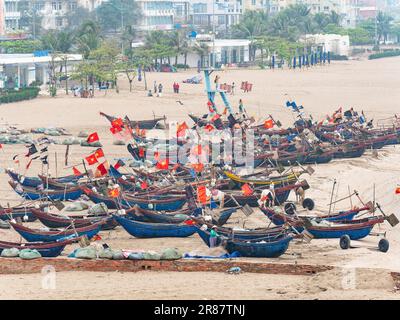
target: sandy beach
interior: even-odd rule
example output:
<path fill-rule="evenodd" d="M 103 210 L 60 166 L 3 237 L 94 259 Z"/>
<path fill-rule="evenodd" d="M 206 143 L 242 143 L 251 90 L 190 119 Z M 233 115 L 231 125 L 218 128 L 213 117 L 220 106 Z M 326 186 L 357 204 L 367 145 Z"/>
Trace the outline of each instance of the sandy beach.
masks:
<path fill-rule="evenodd" d="M 57 289 L 51 290 L 41 289 L 41 274 L 0 275 L 0 287 L 8 289 L 0 291 L 0 299 L 230 299 L 399 299 L 400 295 L 395 289 L 389 272 L 400 272 L 400 227 L 391 228 L 387 223 L 375 232 L 385 232 L 391 246 L 387 254 L 377 251 L 378 237 L 370 237 L 357 243 L 358 248 L 341 251 L 338 239 L 314 240 L 308 244 L 291 244 L 287 253 L 270 261 L 330 265 L 336 269 L 311 276 L 288 276 L 244 273 L 237 275 L 209 272 L 158 272 L 146 271 L 135 273 L 63 272 L 57 273 Z M 376 120 L 390 117 L 399 112 L 400 92 L 399 88 L 400 58 L 335 62 L 328 66 L 299 71 L 287 70 L 226 70 L 218 73 L 221 77 L 221 83 L 236 83 L 236 94 L 228 97 L 235 110 L 241 97 L 249 114 L 259 119 L 269 114 L 289 126 L 295 118 L 285 105 L 287 100 L 294 100 L 315 118 L 319 119 L 341 107 L 363 110 L 368 117 Z M 129 92 L 128 82 L 121 75 L 119 95 L 111 90 L 106 93 L 96 91 L 94 99 L 82 99 L 61 93 L 55 99 L 44 95 L 34 100 L 0 106 L 0 127 L 10 125 L 20 128 L 45 127 L 63 127 L 76 136 L 81 131 L 98 132 L 108 160 L 112 162 L 121 157 L 130 157 L 126 147 L 114 145 L 107 120 L 99 115 L 100 111 L 114 115 L 129 115 L 131 120 L 150 118 L 154 115 L 165 115 L 169 121 L 183 121 L 192 124 L 187 114 L 191 112 L 200 115 L 207 112 L 204 85 L 182 84 L 182 80 L 195 75 L 195 69 L 177 73 L 147 73 L 147 81 L 150 89 L 155 81 L 164 85 L 165 94 L 161 97 L 147 97 L 143 82 L 135 82 L 133 92 Z M 368 150 L 362 158 L 334 160 L 327 164 L 314 166 L 315 174 L 304 176 L 312 188 L 305 193 L 316 202 L 316 211 L 326 212 L 334 179 L 338 187 L 337 199 L 347 196 L 349 191 L 357 190 L 365 202 L 372 200 L 375 189 L 376 200 L 387 214 L 394 213 L 399 217 L 400 199 L 394 190 L 400 182 L 400 146 L 386 146 L 375 154 Z M 184 252 L 208 253 L 207 249 L 197 235 L 180 239 L 135 239 L 119 227 L 113 232 L 101 232 L 102 241 L 116 249 L 147 249 L 160 250 L 174 246 Z M 19 168 L 11 159 L 14 155 L 26 152 L 24 145 L 4 145 L 0 153 L 0 205 L 17 205 L 21 200 L 7 183 L 8 177 L 2 170 L 9 167 Z M 65 145 L 51 145 L 49 149 L 50 170 L 53 175 L 72 174 L 71 168 L 64 168 Z M 265 226 L 267 222 L 263 214 L 256 212 L 247 218 L 240 212 L 236 212 L 227 225 Z M 81 163 L 83 157 L 94 149 L 75 145 L 70 148 L 69 165 Z M 356 278 L 355 285 L 350 288 L 343 285 L 343 269 L 355 270 Z M 0 230 L 0 240 L 19 241 L 19 236 L 14 230 Z M 243 93 L 239 88 L 242 81 L 253 82 L 253 92 Z M 34 162 L 26 175 L 34 175 L 41 172 L 40 162 Z M 174 94 L 172 87 L 174 81 L 181 82 L 181 94 Z M 335 211 L 350 207 L 347 201 L 336 205 Z M 62 254 L 67 255 L 74 249 L 71 245 Z M 24 162 L 19 171 L 24 172 Z M 31 226 L 41 226 L 37 221 Z M 129 167 L 121 170 L 129 173 Z"/>

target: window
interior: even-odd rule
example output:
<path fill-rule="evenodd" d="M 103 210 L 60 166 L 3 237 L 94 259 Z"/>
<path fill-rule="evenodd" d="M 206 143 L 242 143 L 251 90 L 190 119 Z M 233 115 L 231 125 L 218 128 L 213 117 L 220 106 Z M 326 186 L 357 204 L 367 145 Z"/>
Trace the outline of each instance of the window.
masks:
<path fill-rule="evenodd" d="M 69 4 L 69 10 L 73 11 L 77 9 L 77 2 L 75 1 L 71 1 Z"/>
<path fill-rule="evenodd" d="M 63 18 L 59 17 L 56 17 L 56 22 L 55 20 L 56 26 L 57 27 L 62 27 L 63 25 Z"/>
<path fill-rule="evenodd" d="M 62 10 L 62 3 L 60 2 L 52 2 L 52 8 L 54 11 L 58 11 Z"/>
<path fill-rule="evenodd" d="M 5 12 L 16 12 L 17 10 L 17 3 L 13 1 L 14 2 L 6 2 L 5 5 Z"/>
<path fill-rule="evenodd" d="M 45 9 L 45 2 L 43 1 L 37 1 L 39 2 L 34 2 L 33 7 L 36 11 L 41 11 Z"/>
<path fill-rule="evenodd" d="M 207 11 L 207 5 L 202 3 L 197 3 L 193 4 L 193 12 L 196 13 L 206 13 Z"/>
<path fill-rule="evenodd" d="M 218 25 L 224 25 L 225 23 L 225 16 L 223 15 L 218 15 Z"/>

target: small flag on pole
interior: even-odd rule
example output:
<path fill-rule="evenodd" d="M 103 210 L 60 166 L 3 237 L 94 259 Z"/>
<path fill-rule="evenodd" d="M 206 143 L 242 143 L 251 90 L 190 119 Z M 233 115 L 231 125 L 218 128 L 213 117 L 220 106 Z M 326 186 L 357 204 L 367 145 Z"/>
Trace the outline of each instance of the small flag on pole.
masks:
<path fill-rule="evenodd" d="M 88 144 L 89 143 L 93 143 L 99 141 L 99 137 L 97 133 L 98 132 L 93 132 L 95 133 L 90 134 L 87 139 Z"/>

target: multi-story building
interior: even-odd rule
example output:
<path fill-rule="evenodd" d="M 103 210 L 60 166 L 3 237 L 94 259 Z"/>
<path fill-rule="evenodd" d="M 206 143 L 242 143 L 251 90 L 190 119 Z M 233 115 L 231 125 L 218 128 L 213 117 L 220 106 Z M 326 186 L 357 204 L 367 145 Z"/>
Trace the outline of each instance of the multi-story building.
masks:
<path fill-rule="evenodd" d="M 3 0 L 4 4 L 3 5 L 3 25 L 4 33 L 10 32 L 14 30 L 18 30 L 19 28 L 19 22 L 21 15 L 18 9 L 18 4 L 19 0 Z"/>
<path fill-rule="evenodd" d="M 220 29 L 224 30 L 230 26 L 238 23 L 243 12 L 243 0 L 193 0 L 191 3 L 190 15 L 190 19 L 192 24 L 197 27 L 204 28 L 212 28 L 215 26 L 217 30 Z"/>
<path fill-rule="evenodd" d="M 5 31 L 5 27 L 4 10 L 4 1 L 2 0 L 0 0 L 0 36 L 3 35 L 4 35 Z"/>
<path fill-rule="evenodd" d="M 141 12 L 142 17 L 141 18 L 138 25 L 138 29 L 143 31 L 156 30 L 173 30 L 176 24 L 184 24 L 187 22 L 189 15 L 189 0 L 137 0 L 136 2 Z"/>

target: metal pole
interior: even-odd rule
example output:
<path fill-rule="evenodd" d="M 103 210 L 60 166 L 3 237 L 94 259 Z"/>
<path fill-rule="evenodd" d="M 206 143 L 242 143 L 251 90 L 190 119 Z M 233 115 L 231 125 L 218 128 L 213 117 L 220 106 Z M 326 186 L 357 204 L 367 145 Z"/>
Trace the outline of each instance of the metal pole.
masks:
<path fill-rule="evenodd" d="M 215 0 L 213 0 L 213 17 L 212 21 L 213 27 L 213 67 L 215 68 L 216 63 L 214 62 L 216 62 L 215 59 L 216 61 L 215 54 L 215 32 L 216 34 L 215 27 Z"/>
<path fill-rule="evenodd" d="M 120 53 L 124 54 L 124 42 L 122 38 L 123 38 L 124 27 L 123 10 L 123 3 L 121 0 L 121 5 L 120 9 L 121 15 L 121 41 L 122 39 L 121 44 L 121 48 L 122 52 Z"/>

